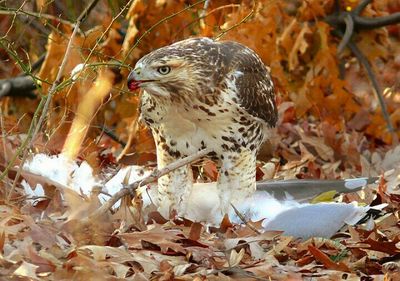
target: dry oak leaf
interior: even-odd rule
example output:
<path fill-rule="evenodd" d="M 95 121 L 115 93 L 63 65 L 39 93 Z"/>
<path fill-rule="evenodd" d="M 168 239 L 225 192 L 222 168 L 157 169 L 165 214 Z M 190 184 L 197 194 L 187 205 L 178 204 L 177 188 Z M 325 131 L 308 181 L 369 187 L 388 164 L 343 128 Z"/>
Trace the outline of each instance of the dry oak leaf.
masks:
<path fill-rule="evenodd" d="M 309 252 L 313 255 L 316 260 L 320 262 L 328 269 L 335 270 L 339 271 L 350 272 L 350 271 L 349 267 L 345 264 L 341 262 L 336 263 L 331 260 L 327 255 L 317 248 L 309 244 L 308 248 Z"/>
<path fill-rule="evenodd" d="M 307 41 L 306 36 L 308 36 L 312 35 L 312 32 L 307 23 L 302 28 L 296 39 L 294 44 L 291 49 L 289 56 L 289 70 L 294 71 L 299 64 L 299 56 L 304 54 L 306 52 L 309 45 Z"/>
<path fill-rule="evenodd" d="M 322 159 L 326 161 L 332 160 L 334 156 L 334 152 L 333 149 L 324 143 L 324 139 L 322 138 L 311 136 L 306 136 L 305 133 L 300 130 L 298 130 L 302 142 L 312 146 L 316 151 L 321 158 Z"/>
<path fill-rule="evenodd" d="M 36 271 L 39 266 L 23 261 L 22 261 L 21 265 L 14 271 L 13 275 L 19 276 L 22 277 L 27 277 L 31 279 L 29 280 L 39 280 L 39 279 L 36 274 Z"/>
<path fill-rule="evenodd" d="M 91 250 L 93 258 L 97 261 L 106 261 L 110 262 L 110 266 L 112 266 L 116 272 L 120 277 L 125 274 L 126 268 L 122 265 L 128 262 L 137 262 L 143 269 L 146 274 L 150 274 L 155 271 L 159 270 L 159 263 L 155 259 L 140 252 L 136 253 L 132 253 L 122 248 L 118 248 L 107 246 L 88 245 L 79 247 L 78 251 L 81 250 Z M 121 265 L 122 267 L 117 266 Z"/>
<path fill-rule="evenodd" d="M 150 229 L 142 232 L 124 233 L 117 235 L 124 240 L 127 245 L 131 248 L 140 249 L 145 249 L 147 243 L 155 245 L 159 247 L 162 253 L 170 253 L 169 249 L 177 253 L 181 253 L 186 254 L 186 250 L 179 244 L 175 242 L 183 238 L 178 234 L 182 234 L 181 230 L 175 229 L 171 229 L 167 230 L 163 228 L 159 225 L 152 225 Z"/>

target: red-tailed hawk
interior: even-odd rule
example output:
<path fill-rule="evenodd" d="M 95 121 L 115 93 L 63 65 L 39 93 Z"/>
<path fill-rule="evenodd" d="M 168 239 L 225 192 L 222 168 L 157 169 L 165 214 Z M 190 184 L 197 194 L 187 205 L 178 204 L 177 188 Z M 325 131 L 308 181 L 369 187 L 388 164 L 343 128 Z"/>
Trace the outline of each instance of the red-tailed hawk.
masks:
<path fill-rule="evenodd" d="M 156 143 L 158 168 L 162 168 L 172 162 L 205 148 L 213 149 L 209 157 L 217 162 L 219 169 L 218 187 L 220 191 L 221 207 L 222 212 L 227 212 L 231 203 L 243 199 L 253 193 L 256 187 L 256 156 L 263 142 L 271 138 L 277 119 L 277 113 L 273 83 L 268 70 L 256 53 L 247 47 L 236 42 L 217 42 L 208 38 L 194 38 L 181 41 L 154 51 L 141 58 L 128 78 L 129 90 L 144 89 L 141 99 L 141 118 L 151 129 Z M 188 198 L 192 185 L 192 175 L 190 167 L 183 167 L 159 179 L 159 207 L 162 214 L 167 215 L 172 208 L 177 210 L 180 215 L 184 215 L 186 211 L 181 203 Z"/>

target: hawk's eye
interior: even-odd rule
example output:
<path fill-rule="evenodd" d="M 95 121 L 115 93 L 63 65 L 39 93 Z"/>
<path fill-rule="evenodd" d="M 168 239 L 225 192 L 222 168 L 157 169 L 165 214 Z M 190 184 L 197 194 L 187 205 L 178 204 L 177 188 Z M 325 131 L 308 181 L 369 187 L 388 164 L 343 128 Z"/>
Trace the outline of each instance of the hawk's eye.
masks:
<path fill-rule="evenodd" d="M 172 69 L 168 66 L 160 66 L 162 67 L 158 67 L 157 71 L 161 74 L 164 75 L 168 74 L 171 70 Z"/>

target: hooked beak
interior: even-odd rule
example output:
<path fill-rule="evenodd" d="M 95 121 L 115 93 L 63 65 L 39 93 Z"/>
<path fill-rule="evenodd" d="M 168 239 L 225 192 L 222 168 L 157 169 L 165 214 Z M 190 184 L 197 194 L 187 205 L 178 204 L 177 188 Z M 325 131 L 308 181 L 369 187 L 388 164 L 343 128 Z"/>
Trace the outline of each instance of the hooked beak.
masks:
<path fill-rule="evenodd" d="M 140 88 L 141 81 L 137 79 L 137 75 L 138 77 L 136 70 L 134 70 L 128 75 L 127 84 L 128 88 L 130 91 L 134 91 Z"/>
<path fill-rule="evenodd" d="M 134 91 L 140 88 L 142 83 L 156 81 L 154 80 L 141 80 L 139 79 L 140 69 L 135 69 L 128 75 L 127 84 L 128 88 L 130 91 Z"/>

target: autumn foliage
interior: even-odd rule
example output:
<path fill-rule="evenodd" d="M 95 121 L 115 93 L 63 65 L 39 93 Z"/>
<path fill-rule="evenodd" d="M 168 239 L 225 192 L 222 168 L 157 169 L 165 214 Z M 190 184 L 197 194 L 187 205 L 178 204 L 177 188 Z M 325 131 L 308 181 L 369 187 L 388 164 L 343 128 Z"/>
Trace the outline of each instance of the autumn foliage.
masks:
<path fill-rule="evenodd" d="M 324 19 L 334 11 L 334 0 L 280 1 L 276 0 L 234 1 L 135 0 L 131 1 L 99 1 L 67 47 L 73 31 L 73 19 L 86 7 L 81 3 L 74 7 L 76 15 L 64 14 L 60 7 L 46 1 L 26 4 L 4 4 L 8 14 L 0 14 L 1 46 L 0 79 L 10 79 L 22 73 L 31 75 L 38 87 L 34 97 L 0 97 L 1 121 L 0 165 L 2 173 L 0 188 L 0 275 L 15 280 L 253 280 L 254 276 L 261 276 L 260 280 L 300 280 L 314 277 L 326 280 L 368 278 L 395 280 L 400 277 L 398 260 L 400 252 L 399 205 L 400 148 L 398 144 L 400 117 L 400 38 L 399 25 L 367 30 L 356 30 L 352 39 L 368 59 L 381 87 L 395 131 L 390 132 L 364 68 L 348 48 L 338 56 L 337 49 L 340 39 L 332 34 L 332 27 Z M 13 161 L 13 155 L 32 132 L 31 127 L 42 113 L 45 119 L 41 128 L 24 152 L 55 154 L 63 152 L 79 162 L 85 160 L 101 180 L 111 178 L 120 166 L 130 164 L 155 166 L 155 149 L 151 133 L 142 125 L 137 123 L 139 94 L 126 91 L 126 76 L 140 57 L 157 48 L 191 36 L 204 36 L 240 42 L 255 50 L 270 69 L 278 91 L 279 119 L 277 147 L 273 154 L 261 153 L 258 179 L 299 178 L 337 179 L 364 176 L 382 176 L 379 183 L 362 192 L 343 196 L 342 202 L 356 201 L 366 205 L 387 204 L 382 215 L 361 225 L 346 227 L 331 239 L 315 238 L 303 241 L 274 232 L 258 233 L 248 225 L 236 225 L 224 220 L 219 227 L 206 230 L 206 226 L 183 219 L 166 220 L 156 212 L 150 213 L 147 221 L 143 219 L 140 198 L 126 198 L 119 209 L 103 215 L 96 220 L 87 219 L 101 204 L 95 191 L 91 196 L 82 196 L 72 191 L 60 192 L 60 186 L 50 180 L 17 169 L 23 164 L 22 153 Z M 377 17 L 400 11 L 400 1 L 376 0 L 365 8 L 362 17 Z M 38 183 L 45 186 L 44 198 L 27 198 L 21 183 L 23 179 L 33 187 Z M 46 112 L 37 111 L 52 88 L 64 56 L 68 56 L 61 75 Z M 217 174 L 213 162 L 206 162 L 196 171 L 203 180 L 216 180 Z M 35 24 L 25 26 L 20 12 L 36 11 Z M 339 1 L 342 10 L 352 10 L 359 1 Z M 42 54 L 46 54 L 40 68 L 32 71 L 32 65 Z M 60 1 L 65 9 L 70 1 Z M 260 222 L 253 222 L 256 228 L 261 226 Z"/>

